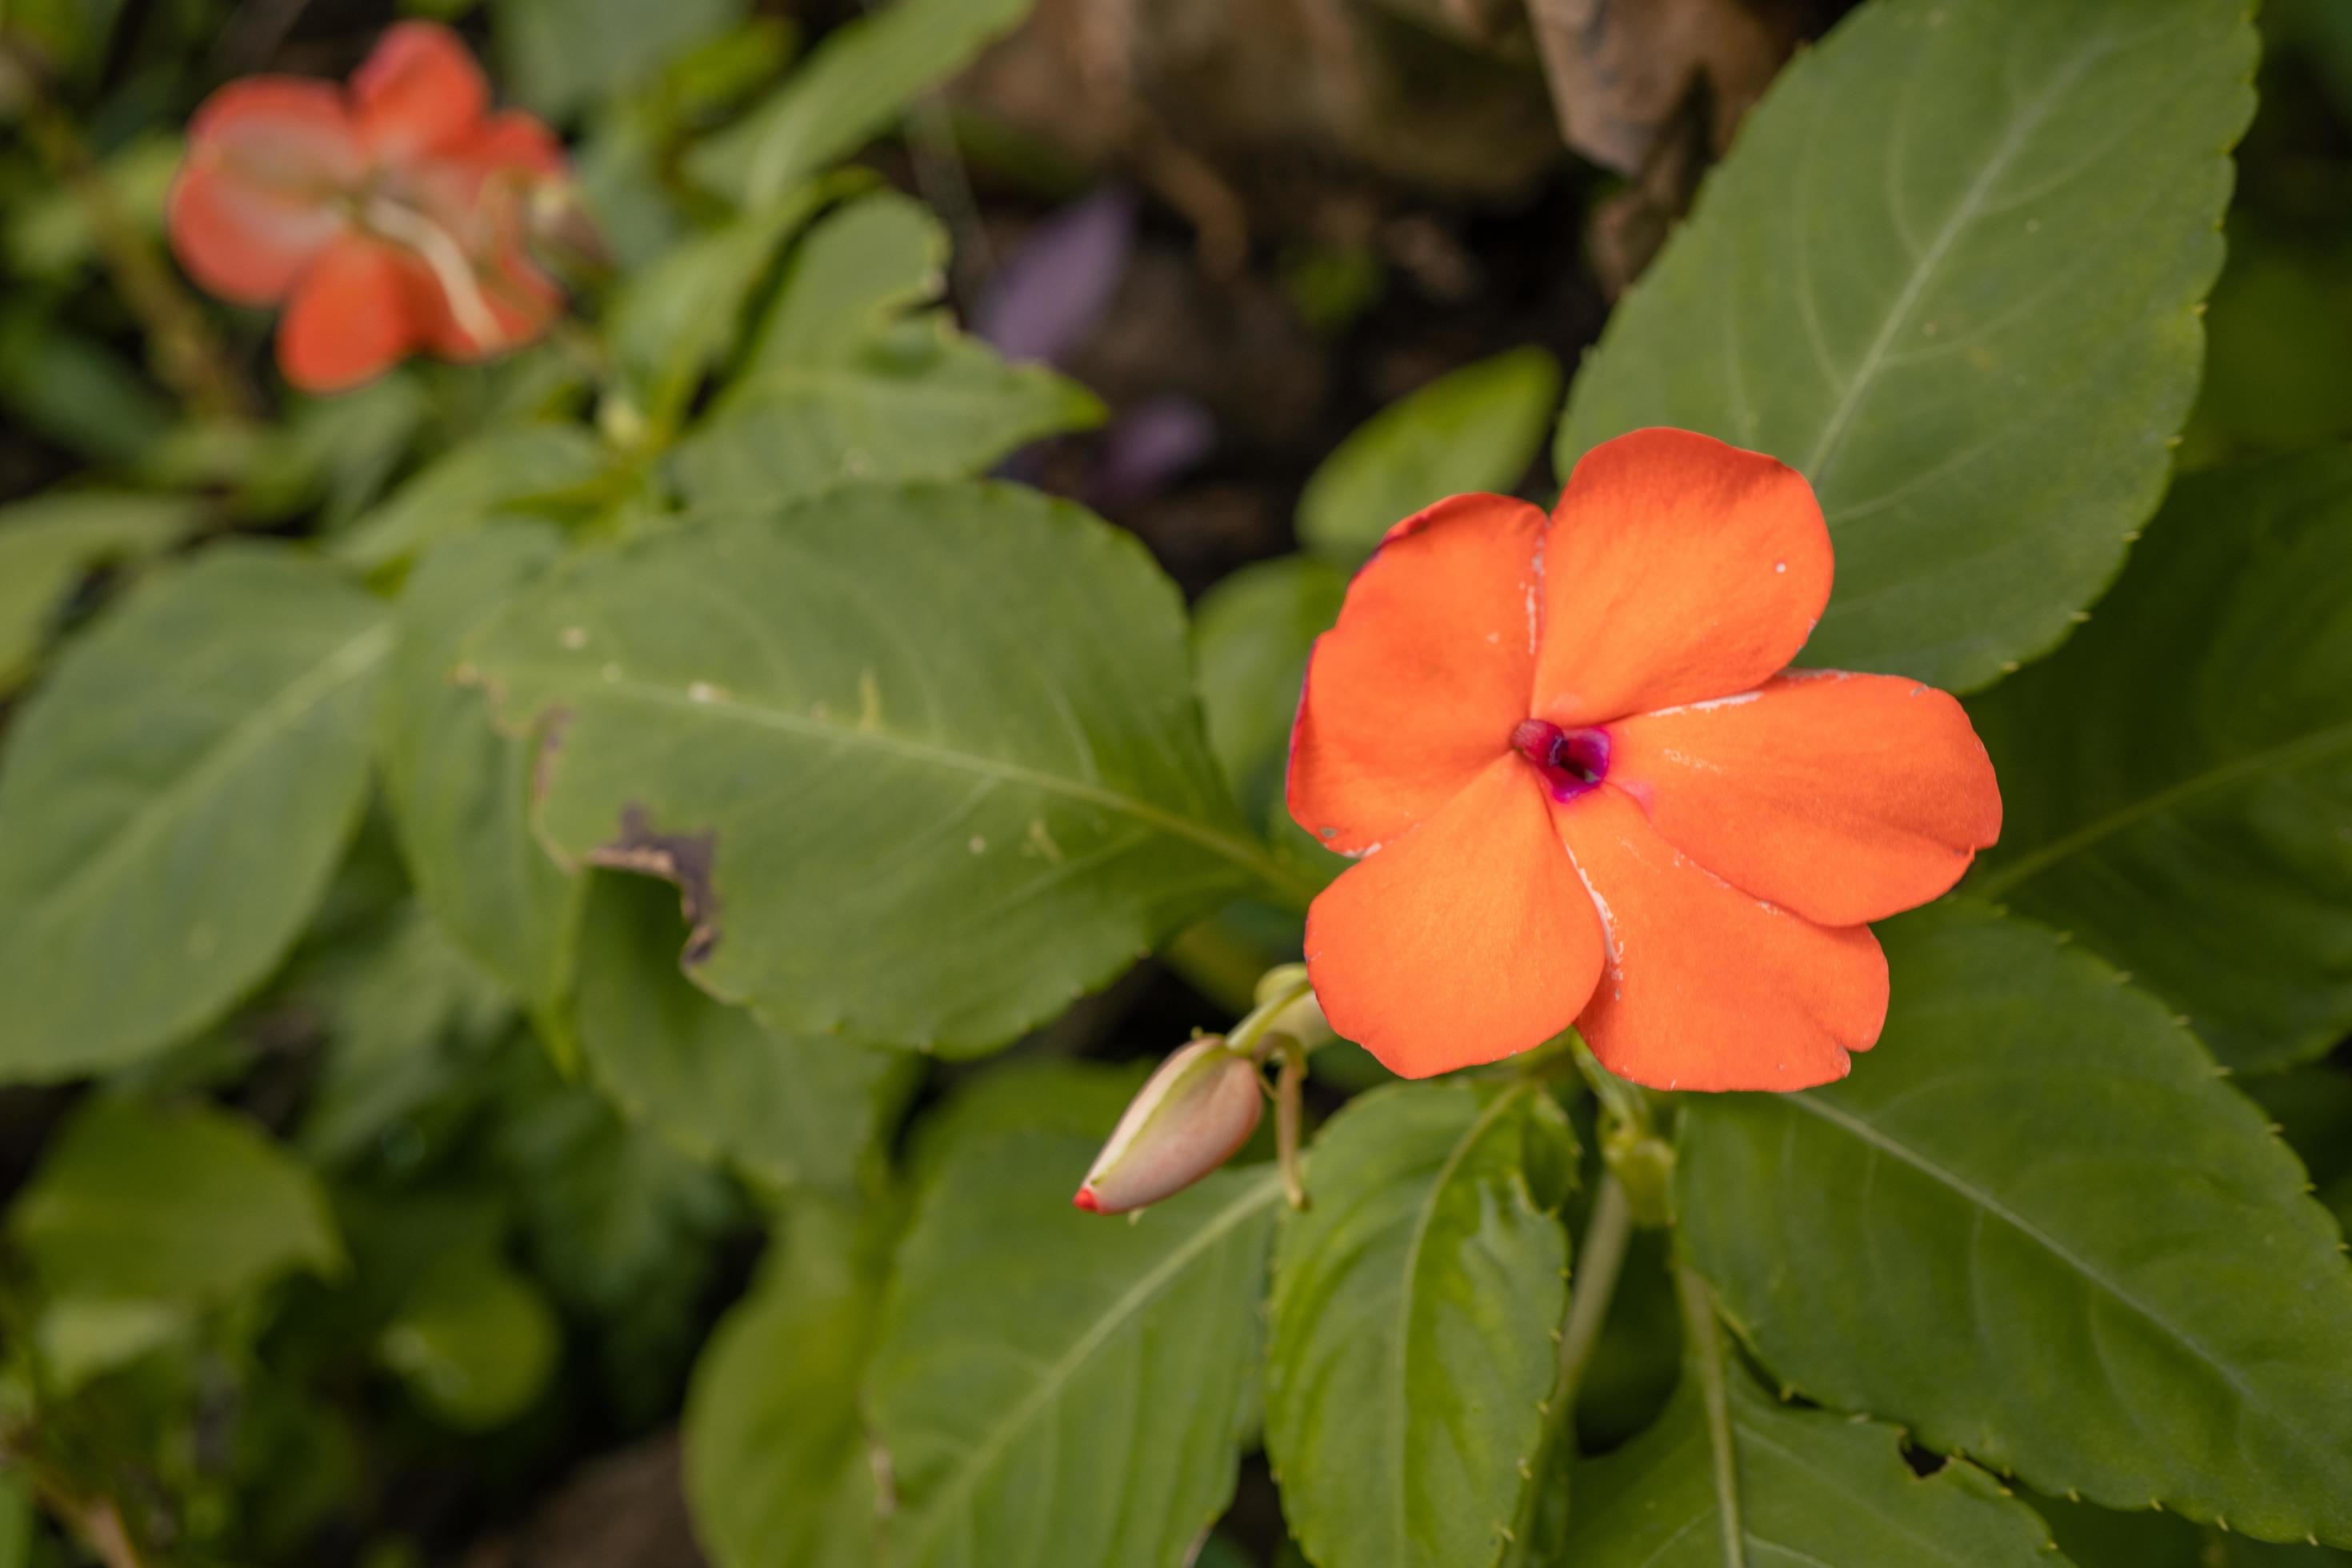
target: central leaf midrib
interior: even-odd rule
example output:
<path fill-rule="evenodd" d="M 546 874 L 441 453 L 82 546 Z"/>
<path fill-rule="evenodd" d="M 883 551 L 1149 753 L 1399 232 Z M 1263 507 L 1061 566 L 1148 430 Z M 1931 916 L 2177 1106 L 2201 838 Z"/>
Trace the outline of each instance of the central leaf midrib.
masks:
<path fill-rule="evenodd" d="M 2027 880 L 2126 828 L 2249 776 L 2257 776 L 2323 757 L 2336 748 L 2352 746 L 2352 719 L 2252 752 L 2239 754 L 2126 803 L 1994 869 L 1964 890 L 1994 900 Z"/>
<path fill-rule="evenodd" d="M 1412 1321 L 1418 1293 L 1415 1287 L 1420 1272 L 1420 1261 L 1440 1198 L 1470 1150 L 1476 1146 L 1497 1119 L 1531 1089 L 1520 1084 L 1499 1095 L 1477 1115 L 1451 1149 L 1426 1193 L 1416 1215 L 1401 1272 L 1402 1279 L 1394 1334 L 1396 1342 L 1396 1385 L 1401 1404 L 1409 1401 Z M 1401 1436 L 1396 1446 L 1397 1472 L 1390 1489 L 1396 1501 L 1398 1527 L 1396 1540 L 1401 1543 L 1412 1540 L 1406 1502 L 1410 1478 L 1406 1475 L 1405 1445 Z"/>
<path fill-rule="evenodd" d="M 1124 815 L 1216 855 L 1301 907 L 1318 890 L 1281 867 L 1268 852 L 1201 821 L 1119 791 L 876 728 L 858 727 L 716 695 L 699 700 L 657 682 L 627 679 L 596 683 L 589 689 L 723 717 L 743 723 L 825 741 L 829 744 L 869 747 L 934 765 L 1013 784 Z"/>
<path fill-rule="evenodd" d="M 1114 1333 L 1144 1310 L 1192 1265 L 1276 1198 L 1280 1190 L 1277 1173 L 1268 1167 L 1238 1193 L 1232 1202 L 1130 1286 L 1048 1367 L 1028 1392 L 969 1451 L 965 1458 L 928 1500 L 917 1527 L 906 1540 L 909 1558 L 943 1528 L 954 1503 L 970 1492 L 1011 1443 L 1014 1435 L 1042 1412 Z"/>
<path fill-rule="evenodd" d="M 102 849 L 83 862 L 79 872 L 37 906 L 36 919 L 45 926 L 54 925 L 62 913 L 83 903 L 91 890 L 109 885 L 127 860 L 146 846 L 187 801 L 240 763 L 265 742 L 278 735 L 383 658 L 391 648 L 394 633 L 389 619 L 379 619 L 299 674 L 228 729 L 171 784 L 147 800 L 112 833 Z"/>
<path fill-rule="evenodd" d="M 1915 1169 L 1982 1213 L 1992 1216 L 2042 1249 L 2071 1271 L 2163 1333 L 2212 1370 L 2232 1390 L 2250 1405 L 2277 1414 L 2233 1369 L 2195 1337 L 2035 1224 L 1962 1176 L 1905 1144 L 1864 1119 L 1824 1102 L 1808 1092 L 1786 1096 L 1785 1101 L 1845 1131 L 1865 1145 Z"/>
<path fill-rule="evenodd" d="M 1913 258 L 1914 268 L 1833 406 L 1811 453 L 1799 467 L 1818 490 L 1828 489 L 1823 469 L 1835 456 L 1869 384 L 1873 383 L 1895 339 L 1910 317 L 1960 234 L 1974 221 L 1992 187 L 2062 98 L 2101 57 L 2115 51 L 2114 40 L 2105 37 L 2085 46 L 2054 74 L 2048 86 L 2019 115 L 1946 217 L 1925 251 Z"/>

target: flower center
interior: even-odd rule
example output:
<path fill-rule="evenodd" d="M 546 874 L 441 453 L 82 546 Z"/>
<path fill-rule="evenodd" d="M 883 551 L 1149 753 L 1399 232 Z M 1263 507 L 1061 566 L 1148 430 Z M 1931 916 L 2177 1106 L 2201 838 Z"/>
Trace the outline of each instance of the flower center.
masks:
<path fill-rule="evenodd" d="M 1596 786 L 1606 776 L 1611 751 L 1610 737 L 1604 729 L 1566 729 L 1541 720 L 1528 719 L 1517 725 L 1511 735 L 1511 746 L 1535 766 L 1556 801 L 1567 802 Z"/>

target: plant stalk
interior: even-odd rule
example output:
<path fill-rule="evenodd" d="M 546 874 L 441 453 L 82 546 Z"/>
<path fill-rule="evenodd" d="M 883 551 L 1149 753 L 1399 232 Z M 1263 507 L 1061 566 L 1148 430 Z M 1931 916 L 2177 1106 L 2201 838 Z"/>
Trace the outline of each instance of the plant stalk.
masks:
<path fill-rule="evenodd" d="M 1532 1476 L 1517 1511 L 1503 1568 L 1520 1568 L 1531 1559 L 1533 1528 L 1546 1485 L 1556 1470 L 1564 1444 L 1571 1439 L 1576 1393 L 1600 1339 L 1619 1279 L 1633 1226 L 1623 1186 L 1612 1173 L 1603 1173 L 1574 1266 L 1573 1283 L 1559 1337 L 1556 1380 L 1544 1407 L 1544 1427 L 1531 1463 Z"/>

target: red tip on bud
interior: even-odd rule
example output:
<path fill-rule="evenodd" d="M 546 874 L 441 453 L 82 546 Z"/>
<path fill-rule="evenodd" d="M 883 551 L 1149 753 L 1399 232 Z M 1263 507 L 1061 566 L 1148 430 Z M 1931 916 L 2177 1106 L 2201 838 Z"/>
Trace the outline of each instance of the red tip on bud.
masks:
<path fill-rule="evenodd" d="M 1257 1068 L 1247 1053 L 1232 1050 L 1222 1037 L 1206 1037 L 1174 1053 L 1155 1071 L 1126 1111 L 1073 1201 L 1077 1207 L 1094 1214 L 1122 1214 L 1153 1204 L 1194 1184 L 1222 1165 L 1250 1138 L 1263 1113 L 1264 1093 Z"/>

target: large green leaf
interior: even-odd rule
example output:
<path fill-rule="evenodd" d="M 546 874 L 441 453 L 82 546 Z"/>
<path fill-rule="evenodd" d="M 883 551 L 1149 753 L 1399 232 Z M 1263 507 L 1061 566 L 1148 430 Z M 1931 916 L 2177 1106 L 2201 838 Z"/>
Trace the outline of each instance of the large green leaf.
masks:
<path fill-rule="evenodd" d="M 507 520 L 446 541 L 414 571 L 398 606 L 398 632 L 382 724 L 385 789 L 410 876 L 425 906 L 453 941 L 527 1005 L 543 1012 L 561 997 L 570 972 L 572 935 L 581 889 L 532 837 L 527 816 L 535 746 L 529 737 L 500 735 L 490 724 L 478 694 L 452 680 L 463 640 L 559 559 L 562 542 L 549 524 Z"/>
<path fill-rule="evenodd" d="M 738 123 L 693 150 L 686 164 L 693 176 L 752 208 L 763 205 L 889 128 L 910 100 L 960 68 L 991 41 L 1018 25 L 1033 0 L 898 0 L 877 14 L 837 27 L 772 97 Z"/>
<path fill-rule="evenodd" d="M 0 1026 L 0 1079 L 58 1079 L 130 1062 L 210 1023 L 266 975 L 292 942 L 324 889 L 365 797 L 368 715 L 393 637 L 383 606 L 324 566 L 281 548 L 239 546 L 215 550 L 187 569 L 148 580 L 61 656 L 49 680 L 11 726 L 0 791 L 0 990 L 10 1000 Z"/>
<path fill-rule="evenodd" d="M 1724 1514 L 1727 1493 L 1748 1568 L 1793 1563 L 1818 1568 L 2065 1568 L 2042 1521 L 1980 1469 L 1956 1460 L 1922 1478 L 1905 1462 L 1899 1432 L 1884 1425 L 1779 1405 L 1735 1366 L 1726 1379 L 1730 1463 L 1720 1470 L 1705 1400 L 1694 1379 L 1686 1381 L 1656 1425 L 1619 1452 L 1578 1468 L 1562 1568 L 1744 1568 L 1728 1552 Z"/>
<path fill-rule="evenodd" d="M 882 1285 L 879 1271 L 849 1217 L 817 1205 L 798 1204 L 784 1215 L 783 1230 L 751 1293 L 721 1320 L 697 1363 L 683 1417 L 684 1483 L 699 1542 L 719 1568 L 870 1568 L 877 1560 L 881 1516 L 870 1437 L 859 1407 L 860 1387 L 873 1343 Z"/>
<path fill-rule="evenodd" d="M 593 878 L 582 925 L 577 1003 L 579 1041 L 593 1076 L 621 1106 L 701 1159 L 723 1159 L 768 1186 L 811 1185 L 854 1192 L 880 1133 L 911 1086 L 919 1059 L 903 1053 L 833 1039 L 782 1035 L 762 1027 L 742 1009 L 719 1003 L 683 977 L 676 958 L 685 936 L 676 889 L 641 879 L 604 875 Z"/>
<path fill-rule="evenodd" d="M 976 475 L 1034 438 L 1098 423 L 1103 408 L 1089 392 L 1038 365 L 1010 365 L 984 345 L 953 331 L 940 312 L 909 320 L 836 361 L 765 364 L 734 384 L 718 410 L 677 446 L 674 458 L 678 488 L 690 501 L 776 504 L 855 481 L 941 479 Z"/>
<path fill-rule="evenodd" d="M 8 1213 L 8 1232 L 51 1297 L 145 1301 L 195 1307 L 219 1306 L 298 1268 L 329 1274 L 341 1269 L 344 1256 L 322 1190 L 312 1174 L 242 1117 L 202 1106 L 155 1107 L 123 1099 L 96 1097 L 85 1102 L 58 1134 L 35 1178 Z"/>
<path fill-rule="evenodd" d="M 1350 564 L 1369 554 L 1392 525 L 1440 500 L 1464 492 L 1508 491 L 1517 485 L 1539 451 L 1559 404 L 1560 376 L 1558 362 L 1543 349 L 1517 349 L 1458 369 L 1386 407 L 1349 436 L 1310 477 L 1300 500 L 1297 529 L 1302 545 Z"/>
<path fill-rule="evenodd" d="M 1321 1131 L 1308 1162 L 1309 1209 L 1286 1215 L 1276 1258 L 1266 1387 L 1265 1440 L 1294 1537 L 1322 1568 L 1492 1564 L 1502 1553 L 1540 1439 L 1567 1291 L 1568 1241 L 1557 1210 L 1573 1152 L 1560 1109 L 1533 1083 L 1496 1089 L 1454 1082 L 1380 1090 L 1353 1101 Z"/>
<path fill-rule="evenodd" d="M 0 508 L 0 695 L 8 692 L 25 677 L 49 634 L 54 618 L 86 573 L 102 563 L 149 556 L 170 546 L 194 528 L 203 516 L 202 504 L 187 497 L 96 491 L 50 493 Z"/>
<path fill-rule="evenodd" d="M 467 531 L 501 511 L 539 501 L 565 499 L 598 479 L 607 464 L 602 446 L 587 429 L 572 424 L 534 424 L 490 433 L 457 447 L 417 472 L 336 540 L 334 552 L 367 571 L 417 555 L 442 540 Z"/>
<path fill-rule="evenodd" d="M 2176 1005 L 2223 1060 L 2240 1068 L 2276 1067 L 2325 1052 L 2352 1023 L 2352 456 L 2342 448 L 2183 480 L 2119 584 L 2061 654 L 1970 705 L 2000 775 L 2007 820 L 1974 888 L 2072 932 Z"/>
<path fill-rule="evenodd" d="M 2305 1194 L 2304 1170 L 2162 1003 L 2121 985 L 2116 972 L 2042 928 L 1964 903 L 1942 905 L 1884 928 L 1894 999 L 1882 1041 L 1841 1084 L 1801 1094 L 1708 1096 L 1689 1101 L 1680 1168 L 1682 1233 L 1693 1261 L 1717 1284 L 1724 1308 L 1773 1374 L 1821 1402 L 1906 1423 L 1931 1447 L 1964 1452 L 2042 1489 L 2121 1507 L 2162 1506 L 2264 1538 L 2352 1541 L 2352 1273 L 2329 1215 Z"/>
<path fill-rule="evenodd" d="M 2227 150 L 2251 117 L 2256 43 L 2248 0 L 1876 0 L 1783 72 L 1654 270 L 1625 300 L 1576 384 L 1557 450 L 1561 471 L 1596 443 L 1644 425 L 1685 426 L 1781 458 L 1813 480 L 1836 542 L 1839 587 L 1806 652 L 1809 664 L 1903 672 L 1958 689 L 1978 687 L 2053 645 L 2111 576 L 2165 484 L 2170 440 L 2194 401 L 2202 347 L 2197 305 L 2221 265 L 2219 222 L 2231 185 Z"/>
<path fill-rule="evenodd" d="M 967 1053 L 996 1046 L 1064 1006 L 1192 917 L 1254 883 L 1301 891 L 1239 826 L 1199 735 L 1176 594 L 1136 542 L 1073 507 L 1008 487 L 865 488 L 757 519 L 732 520 L 650 537 L 525 595 L 471 643 L 471 661 L 513 726 L 560 714 L 561 742 L 541 760 L 541 837 L 565 858 L 657 871 L 681 882 L 698 929 L 687 957 L 695 978 L 721 998 L 749 1001 L 773 1027 Z"/>
<path fill-rule="evenodd" d="M 1088 1564 L 1090 1568 L 1154 1568 L 1180 1562 L 1231 1499 L 1260 1332 L 1260 1295 L 1279 1181 L 1267 1167 L 1224 1172 L 1130 1220 L 1108 1221 L 1074 1210 L 1069 1198 L 1095 1152 L 1097 1139 L 1038 1128 L 962 1137 L 940 1162 L 920 1213 L 900 1248 L 868 1384 L 868 1399 L 897 1493 L 888 1561 L 898 1565 Z"/>

